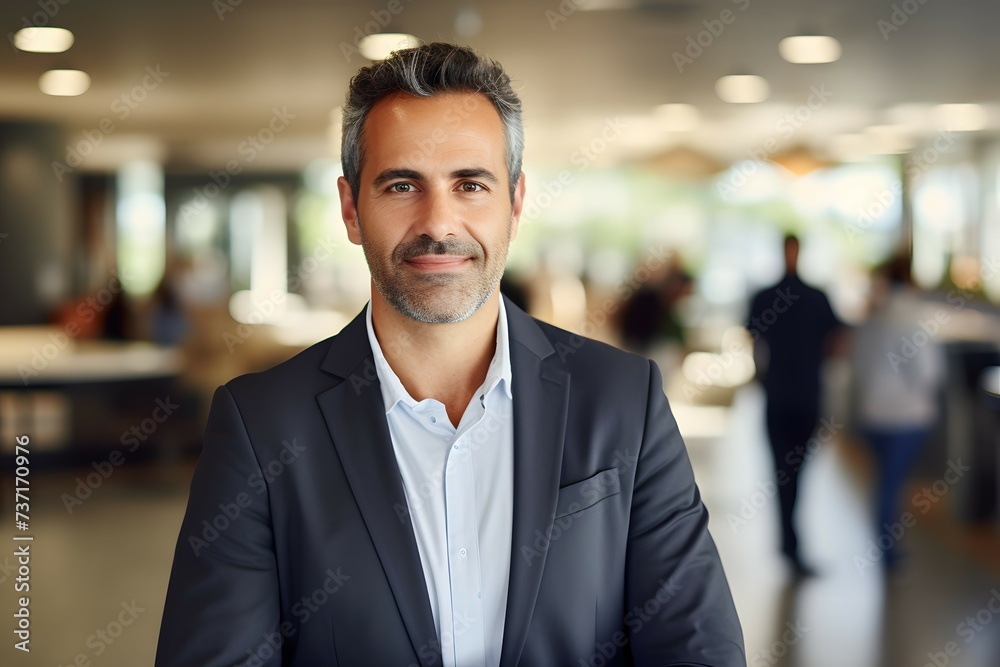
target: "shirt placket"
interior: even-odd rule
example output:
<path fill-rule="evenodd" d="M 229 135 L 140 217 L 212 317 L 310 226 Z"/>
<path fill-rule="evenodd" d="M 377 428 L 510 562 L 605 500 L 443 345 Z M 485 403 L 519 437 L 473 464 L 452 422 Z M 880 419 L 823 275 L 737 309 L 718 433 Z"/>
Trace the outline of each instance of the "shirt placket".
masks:
<path fill-rule="evenodd" d="M 485 653 L 482 594 L 474 478 L 472 455 L 469 444 L 473 427 L 466 429 L 452 444 L 447 461 L 445 485 L 446 519 L 449 562 L 449 574 L 452 596 L 452 635 L 456 667 L 483 666 Z"/>

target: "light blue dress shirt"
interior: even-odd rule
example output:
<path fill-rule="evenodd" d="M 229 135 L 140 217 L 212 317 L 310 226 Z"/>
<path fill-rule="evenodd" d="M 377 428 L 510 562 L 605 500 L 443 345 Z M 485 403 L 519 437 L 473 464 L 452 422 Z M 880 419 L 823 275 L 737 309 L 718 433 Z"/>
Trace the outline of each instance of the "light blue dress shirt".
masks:
<path fill-rule="evenodd" d="M 367 329 L 382 392 L 391 439 L 402 480 L 445 667 L 498 667 L 500 660 L 510 570 L 513 499 L 513 410 L 508 330 L 504 302 L 500 299 L 495 352 L 485 379 L 466 408 L 457 428 L 452 425 L 443 403 L 431 397 L 418 402 L 412 398 L 386 360 L 372 325 L 371 302 L 366 310 Z"/>

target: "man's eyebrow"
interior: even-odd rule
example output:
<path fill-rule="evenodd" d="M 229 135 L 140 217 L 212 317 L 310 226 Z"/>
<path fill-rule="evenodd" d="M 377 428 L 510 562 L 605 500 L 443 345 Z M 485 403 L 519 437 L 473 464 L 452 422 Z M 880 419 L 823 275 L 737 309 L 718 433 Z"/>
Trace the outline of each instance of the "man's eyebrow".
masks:
<path fill-rule="evenodd" d="M 380 173 L 373 181 L 373 186 L 378 187 L 391 180 L 402 178 L 413 180 L 422 180 L 423 176 L 421 173 L 410 169 L 397 168 L 395 169 L 388 169 Z"/>
<path fill-rule="evenodd" d="M 499 183 L 499 179 L 490 170 L 483 168 L 469 168 L 458 170 L 452 173 L 452 178 L 476 178 L 489 181 L 494 184 Z"/>

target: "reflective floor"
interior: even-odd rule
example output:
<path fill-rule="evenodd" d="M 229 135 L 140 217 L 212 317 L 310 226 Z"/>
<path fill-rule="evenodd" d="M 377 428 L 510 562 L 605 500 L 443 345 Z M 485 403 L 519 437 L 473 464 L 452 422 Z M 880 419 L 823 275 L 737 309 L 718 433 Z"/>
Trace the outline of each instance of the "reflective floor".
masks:
<path fill-rule="evenodd" d="M 885 577 L 876 547 L 869 488 L 870 465 L 864 452 L 848 442 L 838 441 L 818 451 L 802 472 L 798 524 L 803 558 L 817 569 L 819 576 L 794 583 L 778 553 L 779 527 L 777 497 L 768 494 L 767 481 L 774 479 L 763 426 L 763 396 L 754 385 L 738 393 L 722 437 L 713 442 L 689 441 L 693 465 L 712 517 L 711 529 L 727 571 L 743 625 L 749 666 L 778 665 L 810 667 L 922 667 L 926 664 L 968 667 L 995 667 L 1000 664 L 1000 615 L 989 610 L 988 603 L 1000 610 L 1000 553 L 954 547 L 943 505 L 935 512 L 920 514 L 898 543 L 906 556 L 898 573 Z"/>
<path fill-rule="evenodd" d="M 755 387 L 740 391 L 732 408 L 711 412 L 715 434 L 681 405 L 676 410 L 706 503 L 712 514 L 712 531 L 724 561 L 742 621 L 750 666 L 775 665 L 818 667 L 914 667 L 952 665 L 963 667 L 995 667 L 1000 664 L 1000 617 L 988 605 L 1000 610 L 1000 555 L 956 539 L 944 513 L 923 515 L 901 540 L 908 556 L 899 575 L 886 580 L 879 566 L 862 566 L 871 538 L 867 458 L 848 443 L 835 443 L 819 451 L 804 470 L 800 523 L 804 553 L 820 575 L 794 585 L 777 553 L 777 501 L 766 492 L 771 473 L 761 418 L 762 398 Z M 5 548 L 0 556 L 0 599 L 5 620 L 0 664 L 56 667 L 70 664 L 133 667 L 152 664 L 172 552 L 186 501 L 186 483 L 193 469 L 189 462 L 168 470 L 151 467 L 117 470 L 69 514 L 62 495 L 75 493 L 76 479 L 90 470 L 34 477 L 32 507 L 31 654 L 12 649 L 10 612 L 15 606 L 13 549 Z M 11 544 L 10 522 L 4 522 L 4 542 Z"/>

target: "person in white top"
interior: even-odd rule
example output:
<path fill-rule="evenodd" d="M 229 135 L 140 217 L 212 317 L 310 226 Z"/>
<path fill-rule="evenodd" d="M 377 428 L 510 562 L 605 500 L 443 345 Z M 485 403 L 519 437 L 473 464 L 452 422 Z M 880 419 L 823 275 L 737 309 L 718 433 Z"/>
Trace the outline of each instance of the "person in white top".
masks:
<path fill-rule="evenodd" d="M 873 275 L 873 307 L 868 320 L 856 331 L 853 343 L 853 363 L 858 393 L 858 415 L 863 434 L 875 453 L 878 464 L 876 510 L 877 542 L 883 551 L 882 565 L 891 570 L 899 561 L 898 534 L 892 530 L 902 520 L 899 499 L 909 473 L 938 417 L 938 394 L 944 370 L 943 354 L 935 335 L 940 327 L 922 327 L 921 323 L 936 322 L 934 308 L 928 305 L 909 277 L 908 260 L 897 257 Z"/>

